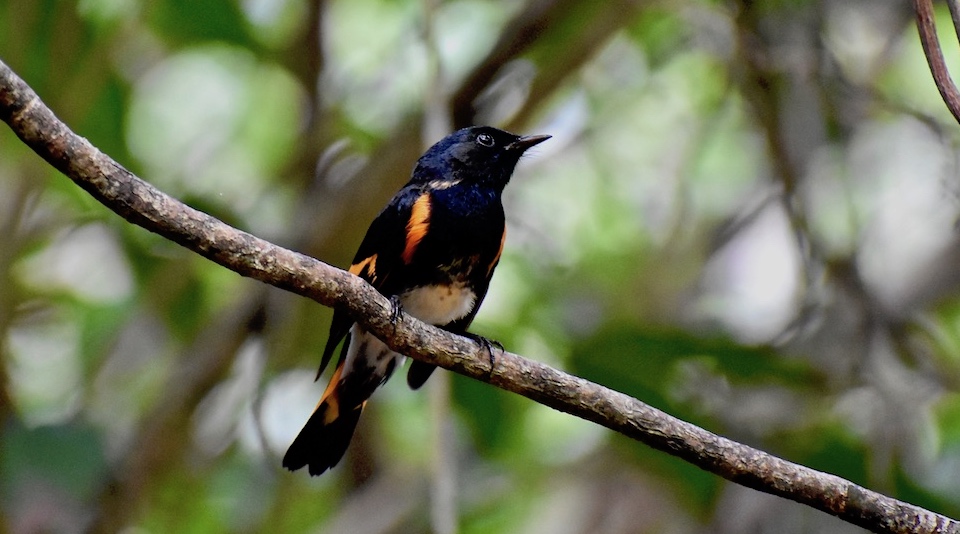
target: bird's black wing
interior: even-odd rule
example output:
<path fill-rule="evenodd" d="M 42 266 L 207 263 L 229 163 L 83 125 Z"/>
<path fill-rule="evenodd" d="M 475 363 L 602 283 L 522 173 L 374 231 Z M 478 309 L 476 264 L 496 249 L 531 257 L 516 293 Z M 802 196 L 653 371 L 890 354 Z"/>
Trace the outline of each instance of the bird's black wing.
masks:
<path fill-rule="evenodd" d="M 391 276 L 410 256 L 422 238 L 422 234 L 417 234 L 418 226 L 425 226 L 429 217 L 429 194 L 423 192 L 421 187 L 408 184 L 396 194 L 370 225 L 348 270 L 368 282 L 384 295 L 391 295 L 390 288 L 393 284 Z M 354 321 L 347 312 L 341 309 L 335 309 L 327 342 L 325 346 L 317 375 L 318 378 L 328 365 L 337 346 L 347 334 Z M 346 343 L 339 359 L 344 359 Z"/>

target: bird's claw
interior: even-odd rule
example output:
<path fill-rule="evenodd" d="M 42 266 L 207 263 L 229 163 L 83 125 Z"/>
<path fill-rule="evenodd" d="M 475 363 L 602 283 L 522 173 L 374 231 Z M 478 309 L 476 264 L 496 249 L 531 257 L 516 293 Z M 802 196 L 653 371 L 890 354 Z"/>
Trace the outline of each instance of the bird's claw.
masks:
<path fill-rule="evenodd" d="M 463 335 L 480 345 L 481 350 L 486 350 L 489 356 L 490 370 L 488 375 L 492 376 L 496 361 L 494 350 L 494 347 L 501 352 L 505 351 L 504 347 L 499 341 L 490 339 L 476 334 L 468 333 L 464 333 Z"/>
<path fill-rule="evenodd" d="M 389 300 L 391 305 L 390 322 L 394 329 L 394 334 L 396 331 L 396 326 L 400 319 L 403 312 L 403 309 L 400 301 L 400 297 L 396 295 L 389 297 Z"/>

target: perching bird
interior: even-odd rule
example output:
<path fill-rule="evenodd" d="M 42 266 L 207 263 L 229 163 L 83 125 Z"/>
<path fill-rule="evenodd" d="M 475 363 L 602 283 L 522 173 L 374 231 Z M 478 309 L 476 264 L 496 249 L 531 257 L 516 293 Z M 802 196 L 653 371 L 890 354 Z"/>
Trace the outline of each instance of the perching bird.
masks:
<path fill-rule="evenodd" d="M 501 195 L 524 151 L 550 138 L 546 134 L 522 137 L 492 127 L 480 126 L 457 130 L 428 149 L 416 164 L 410 179 L 372 222 L 349 269 L 399 304 L 405 312 L 423 321 L 463 335 L 475 317 L 499 261 L 505 238 L 505 221 Z M 348 334 L 337 365 L 317 407 L 283 458 L 283 466 L 292 471 L 307 466 L 311 475 L 318 475 L 337 464 L 345 452 L 367 400 L 405 359 L 351 320 L 343 310 L 335 310 L 317 377 L 328 364 L 337 345 Z M 408 370 L 408 383 L 414 390 L 424 384 L 435 366 L 414 360 Z"/>

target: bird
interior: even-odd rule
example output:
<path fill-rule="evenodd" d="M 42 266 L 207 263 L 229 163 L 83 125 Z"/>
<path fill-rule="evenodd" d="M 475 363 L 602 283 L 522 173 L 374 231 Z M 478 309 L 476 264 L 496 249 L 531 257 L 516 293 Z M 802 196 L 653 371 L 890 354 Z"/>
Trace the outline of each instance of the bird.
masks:
<path fill-rule="evenodd" d="M 348 271 L 364 279 L 406 313 L 451 332 L 472 338 L 492 350 L 490 340 L 466 332 L 483 302 L 503 250 L 506 232 L 502 194 L 519 160 L 529 148 L 549 139 L 549 135 L 520 136 L 489 126 L 474 126 L 455 131 L 427 149 L 414 166 L 410 179 L 391 199 L 369 226 Z M 343 309 L 335 309 L 316 379 L 320 378 L 340 342 L 344 340 L 337 365 L 315 409 L 286 452 L 281 464 L 292 472 L 305 467 L 315 477 L 336 466 L 346 452 L 362 412 L 371 396 L 406 360 L 358 324 Z M 436 367 L 414 359 L 408 370 L 407 383 L 414 390 L 422 386 Z"/>

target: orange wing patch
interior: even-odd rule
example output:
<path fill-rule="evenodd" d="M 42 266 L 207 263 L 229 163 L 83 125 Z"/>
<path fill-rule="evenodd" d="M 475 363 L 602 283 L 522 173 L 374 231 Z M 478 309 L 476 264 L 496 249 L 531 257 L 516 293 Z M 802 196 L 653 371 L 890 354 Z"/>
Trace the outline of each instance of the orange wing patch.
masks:
<path fill-rule="evenodd" d="M 498 263 L 503 251 L 506 237 L 506 228 L 504 228 L 501 239 L 500 245 L 497 253 L 492 261 L 489 265 L 487 271 L 487 278 L 490 278 L 493 270 Z"/>
<path fill-rule="evenodd" d="M 402 260 L 407 264 L 411 263 L 417 247 L 427 233 L 429 228 L 431 211 L 431 198 L 429 193 L 423 193 L 415 202 L 413 206 L 410 218 L 406 226 L 406 235 L 405 246 L 401 256 Z"/>
<path fill-rule="evenodd" d="M 377 279 L 376 270 L 376 266 L 377 254 L 373 254 L 373 255 L 355 264 L 351 265 L 348 271 L 353 274 L 361 277 L 368 281 L 373 282 Z"/>

